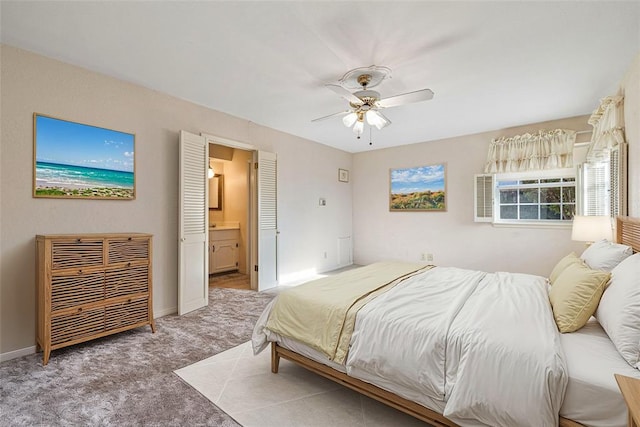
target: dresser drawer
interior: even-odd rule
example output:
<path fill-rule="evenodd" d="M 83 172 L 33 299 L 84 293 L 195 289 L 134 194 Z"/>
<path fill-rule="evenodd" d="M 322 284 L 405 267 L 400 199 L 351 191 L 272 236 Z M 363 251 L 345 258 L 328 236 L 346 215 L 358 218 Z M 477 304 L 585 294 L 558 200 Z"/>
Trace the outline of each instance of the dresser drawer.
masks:
<path fill-rule="evenodd" d="M 120 303 L 112 304 L 106 306 L 106 330 L 118 329 L 132 325 L 142 323 L 149 322 L 149 303 L 147 295 L 142 297 L 132 298 Z"/>
<path fill-rule="evenodd" d="M 77 239 L 59 240 L 53 241 L 51 249 L 52 263 L 52 269 L 57 270 L 69 268 L 75 268 L 93 266 L 101 266 L 104 264 L 103 253 L 103 239 L 87 239 L 75 238 Z"/>
<path fill-rule="evenodd" d="M 76 312 L 68 314 L 59 315 L 51 317 L 51 344 L 55 345 L 71 341 L 83 339 L 104 331 L 104 320 L 105 309 L 104 306 L 85 310 L 79 308 Z"/>
<path fill-rule="evenodd" d="M 149 260 L 149 246 L 150 240 L 145 238 L 128 237 L 130 238 L 114 239 L 110 239 L 107 241 L 108 249 L 108 264 L 114 264 L 127 262 L 144 261 Z"/>
<path fill-rule="evenodd" d="M 52 276 L 51 281 L 51 311 L 54 312 L 58 310 L 103 300 L 105 293 L 105 275 L 104 271 L 94 271 L 92 272 L 77 272 Z"/>
<path fill-rule="evenodd" d="M 149 265 L 139 265 L 137 266 L 128 266 L 117 268 L 111 268 L 106 271 L 105 292 L 105 297 L 108 299 L 128 295 L 144 293 L 149 291 Z"/>

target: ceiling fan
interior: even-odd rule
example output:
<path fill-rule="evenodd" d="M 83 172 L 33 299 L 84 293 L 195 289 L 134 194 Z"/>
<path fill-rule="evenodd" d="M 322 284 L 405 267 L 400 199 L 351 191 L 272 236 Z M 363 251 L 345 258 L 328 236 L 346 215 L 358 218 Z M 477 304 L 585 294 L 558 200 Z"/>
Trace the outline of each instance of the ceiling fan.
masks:
<path fill-rule="evenodd" d="M 379 84 L 386 78 L 390 77 L 391 70 L 387 67 L 377 66 L 359 68 L 349 71 L 337 82 L 341 84 L 326 84 L 325 86 L 348 101 L 350 109 L 312 120 L 313 122 L 327 119 L 338 116 L 343 116 L 343 122 L 345 126 L 352 128 L 359 140 L 364 130 L 364 123 L 365 119 L 370 126 L 375 126 L 379 131 L 392 123 L 380 110 L 392 107 L 429 100 L 433 98 L 434 94 L 430 89 L 425 89 L 380 99 L 380 93 L 371 89 Z M 360 89 L 352 93 L 349 89 Z"/>

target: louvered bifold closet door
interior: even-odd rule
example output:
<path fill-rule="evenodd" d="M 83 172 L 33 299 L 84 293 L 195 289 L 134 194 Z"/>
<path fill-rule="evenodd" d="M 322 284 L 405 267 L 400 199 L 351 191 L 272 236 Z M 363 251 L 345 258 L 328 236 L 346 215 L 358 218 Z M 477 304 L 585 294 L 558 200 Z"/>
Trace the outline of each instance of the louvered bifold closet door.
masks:
<path fill-rule="evenodd" d="M 277 159 L 276 154 L 262 151 L 257 151 L 258 175 L 258 288 L 260 291 L 277 286 L 277 237 L 278 233 L 277 226 Z"/>
<path fill-rule="evenodd" d="M 208 145 L 204 137 L 181 131 L 179 143 L 180 147 L 179 168 L 180 173 L 179 198 L 179 255 L 178 313 L 181 315 L 208 305 L 208 208 L 207 204 L 208 186 L 207 174 L 208 160 Z"/>

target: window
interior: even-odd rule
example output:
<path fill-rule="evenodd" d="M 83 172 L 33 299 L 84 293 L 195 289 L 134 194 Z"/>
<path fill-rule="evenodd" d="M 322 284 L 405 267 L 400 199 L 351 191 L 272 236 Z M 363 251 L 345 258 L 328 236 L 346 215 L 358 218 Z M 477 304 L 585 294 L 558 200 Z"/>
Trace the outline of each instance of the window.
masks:
<path fill-rule="evenodd" d="M 607 160 L 598 162 L 584 163 L 578 167 L 580 192 L 579 197 L 580 213 L 583 215 L 610 215 L 610 205 L 609 201 L 610 197 L 610 164 Z"/>
<path fill-rule="evenodd" d="M 527 226 L 542 225 L 570 225 L 576 212 L 576 182 L 575 169 L 562 169 L 524 172 L 520 173 L 506 173 L 493 175 L 487 174 L 476 175 L 474 184 L 475 194 L 474 206 L 475 210 L 474 221 L 479 222 L 491 222 L 495 224 L 523 225 Z"/>
<path fill-rule="evenodd" d="M 627 211 L 627 148 L 626 143 L 621 143 L 615 147 L 597 160 L 588 161 L 578 166 L 578 212 L 582 215 L 609 215 L 613 217 L 620 215 L 626 215 Z"/>
<path fill-rule="evenodd" d="M 571 221 L 575 213 L 575 205 L 576 195 L 575 178 L 529 179 L 521 180 L 497 180 L 497 198 L 498 208 L 496 212 L 498 221 Z"/>

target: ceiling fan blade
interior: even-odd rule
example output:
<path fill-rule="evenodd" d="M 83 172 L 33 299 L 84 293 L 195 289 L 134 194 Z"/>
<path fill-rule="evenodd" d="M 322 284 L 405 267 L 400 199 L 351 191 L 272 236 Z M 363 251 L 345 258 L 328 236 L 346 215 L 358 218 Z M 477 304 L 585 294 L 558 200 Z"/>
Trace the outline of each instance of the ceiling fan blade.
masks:
<path fill-rule="evenodd" d="M 383 99 L 377 102 L 377 105 L 382 108 L 387 108 L 407 104 L 425 101 L 432 99 L 434 95 L 433 91 L 429 89 L 424 89 L 416 91 L 394 96 Z"/>
<path fill-rule="evenodd" d="M 321 117 L 311 120 L 313 122 L 322 121 L 331 118 L 344 115 L 349 113 L 352 111 L 347 110 L 345 111 L 343 111 L 335 113 L 325 116 Z"/>
<path fill-rule="evenodd" d="M 331 84 L 325 84 L 325 88 L 326 87 L 345 99 L 351 103 L 356 104 L 362 104 L 362 100 L 354 95 L 349 91 L 343 87 L 339 85 Z"/>

